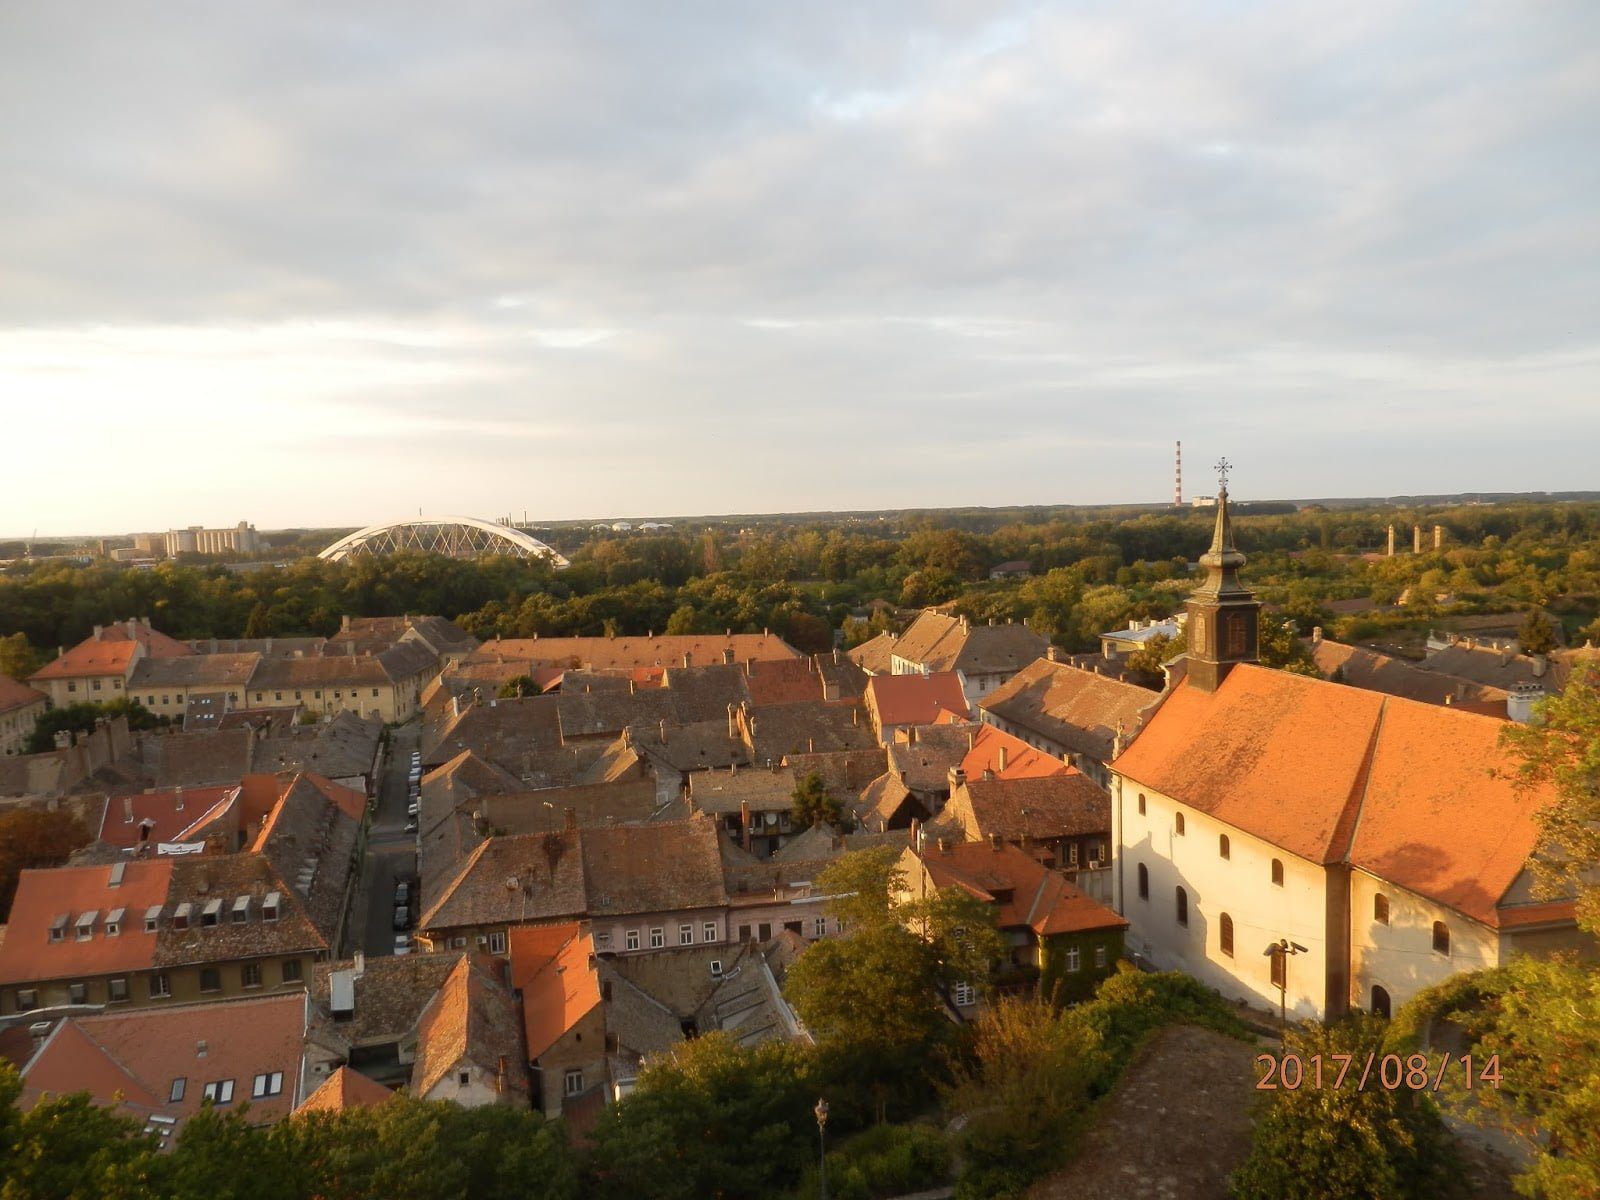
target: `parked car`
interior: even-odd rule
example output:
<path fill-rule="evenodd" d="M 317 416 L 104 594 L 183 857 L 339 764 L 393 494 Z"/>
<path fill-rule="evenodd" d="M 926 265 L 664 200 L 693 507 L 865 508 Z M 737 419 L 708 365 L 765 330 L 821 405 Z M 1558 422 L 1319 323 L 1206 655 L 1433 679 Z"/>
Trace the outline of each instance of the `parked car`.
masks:
<path fill-rule="evenodd" d="M 407 814 L 408 818 L 416 819 L 419 815 L 419 805 L 415 800 L 408 805 Z"/>
<path fill-rule="evenodd" d="M 393 928 L 397 931 L 403 931 L 409 929 L 411 921 L 409 905 L 399 905 L 394 909 Z"/>
<path fill-rule="evenodd" d="M 397 884 L 395 890 L 393 904 L 398 907 L 408 906 L 410 898 L 410 885 L 407 881 L 402 881 Z"/>
<path fill-rule="evenodd" d="M 418 829 L 418 821 L 414 819 L 409 820 L 404 828 L 404 832 L 409 834 L 416 833 Z"/>
<path fill-rule="evenodd" d="M 413 938 L 408 934 L 401 933 L 395 935 L 394 944 L 394 955 L 399 956 L 411 954 L 414 948 Z"/>

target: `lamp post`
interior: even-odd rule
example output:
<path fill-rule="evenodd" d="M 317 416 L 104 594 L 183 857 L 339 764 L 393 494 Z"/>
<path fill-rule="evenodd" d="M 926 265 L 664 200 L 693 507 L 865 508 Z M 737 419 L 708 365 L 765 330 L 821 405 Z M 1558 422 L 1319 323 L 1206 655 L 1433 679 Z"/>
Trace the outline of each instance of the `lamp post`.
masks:
<path fill-rule="evenodd" d="M 827 1200 L 828 1194 L 827 1183 L 825 1129 L 829 1112 L 829 1106 L 825 1099 L 819 1098 L 814 1110 L 819 1132 L 820 1199 Z"/>
<path fill-rule="evenodd" d="M 1286 1040 L 1286 1002 L 1287 980 L 1287 958 L 1298 953 L 1308 953 L 1307 948 L 1286 938 L 1282 938 L 1272 943 L 1263 951 L 1263 955 L 1274 959 L 1275 963 L 1279 961 L 1277 956 L 1282 956 L 1278 972 L 1277 985 L 1280 991 L 1280 1041 Z"/>

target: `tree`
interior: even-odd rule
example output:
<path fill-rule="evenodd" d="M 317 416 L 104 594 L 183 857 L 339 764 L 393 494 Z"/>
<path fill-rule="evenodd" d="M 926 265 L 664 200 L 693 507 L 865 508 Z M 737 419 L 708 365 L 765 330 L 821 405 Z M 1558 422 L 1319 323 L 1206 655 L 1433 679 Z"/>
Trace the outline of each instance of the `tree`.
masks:
<path fill-rule="evenodd" d="M 142 1132 L 142 1123 L 93 1105 L 86 1094 L 47 1097 L 24 1114 L 14 1108 L 21 1087 L 14 1067 L 0 1059 L 0 1200 L 76 1200 L 81 1197 L 133 1200 L 170 1193 L 154 1184 L 160 1170 L 156 1138 Z"/>
<path fill-rule="evenodd" d="M 1165 681 L 1164 665 L 1173 658 L 1186 652 L 1186 630 L 1181 629 L 1176 637 L 1157 635 L 1144 643 L 1127 657 L 1126 666 L 1137 673 L 1147 682 L 1158 687 Z"/>
<path fill-rule="evenodd" d="M 753 1197 L 780 1194 L 793 1184 L 811 1158 L 813 1122 L 809 1109 L 817 1096 L 806 1049 L 791 1043 L 772 1041 L 747 1049 L 719 1031 L 697 1038 L 646 1064 L 632 1093 L 603 1112 L 593 1136 L 600 1197 L 622 1200 L 702 1200 L 706 1197 Z"/>
<path fill-rule="evenodd" d="M 539 687 L 531 676 L 522 673 L 509 679 L 498 689 L 498 698 L 516 698 L 539 695 Z"/>
<path fill-rule="evenodd" d="M 1520 653 L 1531 656 L 1547 655 L 1556 648 L 1556 641 L 1548 620 L 1539 609 L 1530 609 L 1519 626 L 1517 637 Z"/>
<path fill-rule="evenodd" d="M 793 805 L 791 812 L 794 822 L 802 828 L 809 828 L 818 824 L 838 825 L 841 817 L 839 805 L 828 792 L 820 776 L 813 771 L 799 781 L 793 793 Z"/>
<path fill-rule="evenodd" d="M 24 634 L 18 632 L 6 637 L 0 637 L 0 675 L 19 681 L 25 681 L 43 665 L 43 656 L 34 651 Z"/>
<path fill-rule="evenodd" d="M 56 733 L 64 730 L 82 733 L 93 732 L 99 719 L 126 716 L 130 730 L 138 731 L 158 728 L 170 724 L 170 719 L 151 712 L 142 705 L 125 696 L 103 704 L 82 702 L 50 710 L 40 716 L 24 749 L 27 754 L 43 753 L 54 748 Z"/>
<path fill-rule="evenodd" d="M 828 910 L 846 930 L 844 936 L 813 943 L 790 968 L 783 991 L 825 1051 L 849 1068 L 845 1073 L 870 1089 L 879 1119 L 885 1117 L 891 1099 L 915 1097 L 927 1076 L 936 1051 L 953 1034 L 954 986 L 963 982 L 984 993 L 1004 947 L 989 907 L 960 889 L 945 889 L 923 898 L 912 898 L 893 846 L 846 854 L 819 873 L 814 886 L 829 897 Z"/>
<path fill-rule="evenodd" d="M 1320 678 L 1320 673 L 1310 652 L 1299 638 L 1293 623 L 1262 611 L 1259 618 L 1258 631 L 1259 661 L 1262 665 L 1291 673 Z"/>
<path fill-rule="evenodd" d="M 1576 895 L 1579 925 L 1590 932 L 1600 932 L 1600 879 L 1593 868 L 1600 863 L 1600 665 L 1584 662 L 1573 671 L 1563 692 L 1542 702 L 1532 725 L 1508 724 L 1501 730 L 1500 741 L 1513 757 L 1516 773 L 1525 786 L 1554 788 L 1555 800 L 1538 811 L 1539 847 L 1532 862 L 1544 896 Z"/>
<path fill-rule="evenodd" d="M 17 808 L 0 812 L 0 925 L 8 918 L 22 870 L 62 866 L 73 852 L 91 841 L 91 834 L 78 817 L 66 811 L 48 811 L 31 808 Z"/>
<path fill-rule="evenodd" d="M 1338 1088 L 1325 1072 L 1322 1086 L 1281 1087 L 1266 1094 L 1266 1108 L 1256 1121 L 1251 1154 L 1230 1178 L 1234 1200 L 1414 1200 L 1432 1200 L 1457 1194 L 1457 1171 L 1450 1141 L 1431 1096 L 1408 1088 L 1360 1087 L 1349 1077 Z M 1365 1062 L 1369 1052 L 1382 1058 L 1385 1022 L 1359 1014 L 1331 1027 L 1309 1026 L 1286 1034 L 1286 1053 L 1297 1055 L 1301 1064 L 1337 1062 L 1334 1056 L 1350 1055 L 1355 1063 Z"/>

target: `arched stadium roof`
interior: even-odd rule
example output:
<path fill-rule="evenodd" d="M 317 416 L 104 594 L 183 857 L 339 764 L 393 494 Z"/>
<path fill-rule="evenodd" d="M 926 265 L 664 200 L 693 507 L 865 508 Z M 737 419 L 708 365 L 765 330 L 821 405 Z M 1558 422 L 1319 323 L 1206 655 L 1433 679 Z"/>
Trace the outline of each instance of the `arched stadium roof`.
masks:
<path fill-rule="evenodd" d="M 407 551 L 441 554 L 457 558 L 474 558 L 500 554 L 526 558 L 545 557 L 558 569 L 569 567 L 569 561 L 548 545 L 516 528 L 477 518 L 461 516 L 444 516 L 432 518 L 416 517 L 385 524 L 371 525 L 340 539 L 319 553 L 319 558 L 333 562 L 355 556 L 371 556 Z"/>

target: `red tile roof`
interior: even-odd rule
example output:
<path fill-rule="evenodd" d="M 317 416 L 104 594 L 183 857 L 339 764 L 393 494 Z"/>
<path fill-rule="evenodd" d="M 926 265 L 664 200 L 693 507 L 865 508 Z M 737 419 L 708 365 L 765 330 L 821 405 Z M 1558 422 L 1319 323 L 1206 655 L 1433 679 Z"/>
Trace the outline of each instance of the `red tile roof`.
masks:
<path fill-rule="evenodd" d="M 593 939 L 578 923 L 544 927 L 519 927 L 509 930 L 508 940 L 512 987 L 521 992 L 528 1061 L 535 1061 L 601 1003 L 599 976 L 595 966 Z"/>
<path fill-rule="evenodd" d="M 46 694 L 4 675 L 0 675 L 0 714 L 48 702 L 48 698 Z"/>
<path fill-rule="evenodd" d="M 1131 737 L 1160 697 L 1150 690 L 1065 663 L 1040 658 L 978 702 L 980 707 L 1003 719 L 1102 762 L 1111 758 L 1116 730 L 1120 724 Z"/>
<path fill-rule="evenodd" d="M 249 1102 L 249 1121 L 259 1125 L 285 1117 L 293 1108 L 300 1089 L 307 1006 L 304 991 L 172 1007 L 135 1009 L 69 1018 L 56 1027 L 24 1075 L 24 1101 L 32 1105 L 45 1095 L 87 1090 L 102 1106 L 123 1108 L 136 1116 L 162 1115 L 181 1121 L 200 1111 L 207 1082 L 233 1081 L 232 1102 L 219 1106 L 224 1112 Z M 257 1075 L 281 1075 L 279 1094 L 252 1096 Z M 175 1079 L 184 1079 L 182 1099 L 171 1100 Z"/>
<path fill-rule="evenodd" d="M 143 844 L 152 845 L 179 840 L 177 835 L 209 817 L 213 810 L 236 792 L 237 787 L 172 788 L 129 794 L 113 794 L 107 802 L 99 834 L 100 840 L 124 850 L 133 850 Z M 148 834 L 140 835 L 148 822 Z"/>
<path fill-rule="evenodd" d="M 504 659 L 551 665 L 601 669 L 682 666 L 685 653 L 689 655 L 691 665 L 711 665 L 725 663 L 725 654 L 731 651 L 733 662 L 742 663 L 749 659 L 774 660 L 798 658 L 800 653 L 777 636 L 767 634 L 736 634 L 729 636 L 703 635 L 680 635 L 645 637 L 563 637 L 497 640 L 484 643 L 463 661 L 470 665 Z"/>
<path fill-rule="evenodd" d="M 942 711 L 966 715 L 969 709 L 958 674 L 951 672 L 937 672 L 925 676 L 918 674 L 874 676 L 868 681 L 865 694 L 868 707 L 874 712 L 879 728 L 903 725 L 936 723 Z"/>
<path fill-rule="evenodd" d="M 933 883 L 940 888 L 956 886 L 985 901 L 996 905 L 996 923 L 1000 929 L 1027 927 L 1041 936 L 1105 929 L 1127 928 L 1128 922 L 1106 906 L 1084 894 L 1059 873 L 1044 867 L 1029 854 L 1005 842 L 998 846 L 968 842 L 944 848 L 926 845 L 918 856 Z"/>
<path fill-rule="evenodd" d="M 1247 665 L 1235 668 L 1210 696 L 1187 683 L 1176 690 L 1113 768 L 1126 777 L 1316 863 L 1343 861 L 1487 924 L 1516 919 L 1517 908 L 1496 909 L 1537 845 L 1536 811 L 1554 798 L 1550 788 L 1529 789 L 1496 768 L 1506 759 L 1498 744 L 1504 721 Z"/>
<path fill-rule="evenodd" d="M 149 656 L 159 658 L 190 656 L 195 653 L 189 646 L 153 629 L 146 622 L 126 622 L 104 627 L 31 676 L 32 681 L 117 675 L 125 677 L 134 656 L 135 644 L 142 645 Z"/>
<path fill-rule="evenodd" d="M 416 1053 L 412 1076 L 412 1094 L 424 1098 L 459 1062 L 470 1061 L 486 1073 L 500 1077 L 508 1091 L 526 1095 L 529 1086 L 513 998 L 494 973 L 492 961 L 464 956 L 418 1019 Z"/>
<path fill-rule="evenodd" d="M 342 1112 L 350 1109 L 374 1107 L 394 1098 L 394 1092 L 346 1066 L 341 1066 L 326 1078 L 296 1110 L 297 1114 L 312 1111 Z"/>
<path fill-rule="evenodd" d="M 1071 768 L 1061 761 L 1030 746 L 1025 742 L 990 725 L 983 725 L 976 731 L 975 742 L 959 766 L 968 778 L 980 778 L 986 770 L 993 771 L 996 777 L 1002 779 L 1031 778 L 1067 774 Z M 1005 767 L 1000 767 L 1001 749 L 1005 751 Z"/>
<path fill-rule="evenodd" d="M 92 977 L 151 968 L 154 964 L 159 935 L 143 931 L 146 909 L 166 904 L 173 866 L 170 859 L 148 859 L 105 865 L 21 871 L 5 939 L 0 944 L 0 984 Z M 77 922 L 85 913 L 96 913 L 91 936 L 78 941 Z M 106 916 L 120 907 L 124 911 L 117 936 L 107 936 Z M 63 916 L 66 920 L 60 941 L 50 941 L 51 927 Z M 113 887 L 110 881 L 120 866 L 121 883 Z"/>

